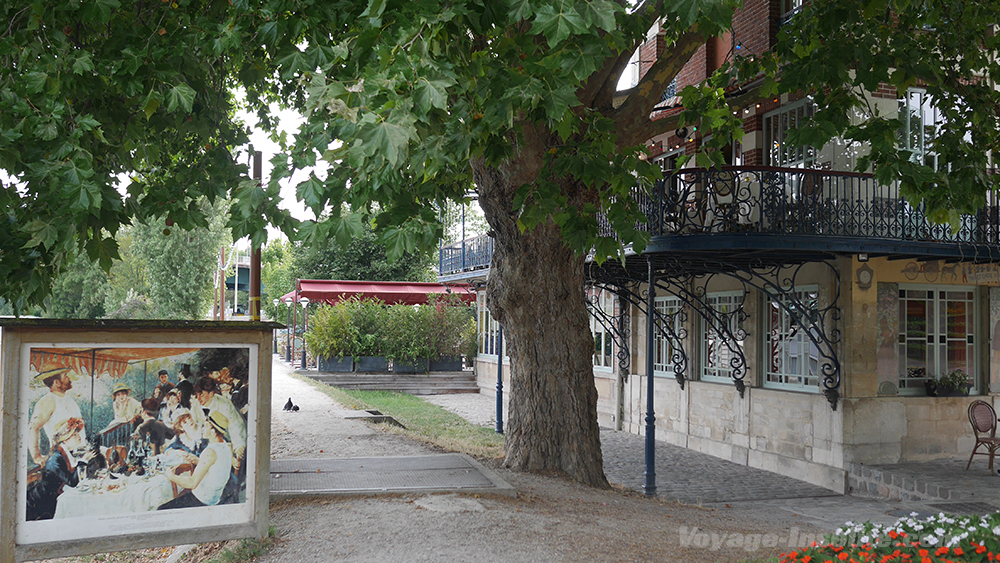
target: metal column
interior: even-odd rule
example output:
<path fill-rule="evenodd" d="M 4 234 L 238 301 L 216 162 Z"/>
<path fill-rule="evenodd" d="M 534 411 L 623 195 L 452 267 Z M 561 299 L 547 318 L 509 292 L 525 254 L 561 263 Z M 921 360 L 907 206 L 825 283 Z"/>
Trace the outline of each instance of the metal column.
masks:
<path fill-rule="evenodd" d="M 653 393 L 654 389 L 655 334 L 654 330 L 655 316 L 655 273 L 652 258 L 647 258 L 648 266 L 648 284 L 647 321 L 646 374 L 647 382 L 646 397 L 647 408 L 645 420 L 645 460 L 644 491 L 646 496 L 656 496 L 655 453 L 655 419 Z"/>

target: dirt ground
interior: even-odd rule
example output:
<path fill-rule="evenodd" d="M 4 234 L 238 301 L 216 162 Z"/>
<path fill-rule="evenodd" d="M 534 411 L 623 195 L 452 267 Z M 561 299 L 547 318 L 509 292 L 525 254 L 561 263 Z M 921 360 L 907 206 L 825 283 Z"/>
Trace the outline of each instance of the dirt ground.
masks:
<path fill-rule="evenodd" d="M 480 460 L 517 489 L 517 497 L 418 494 L 369 497 L 321 497 L 272 500 L 269 520 L 278 532 L 273 547 L 259 559 L 261 563 L 467 561 L 512 563 L 546 561 L 764 562 L 788 550 L 787 545 L 801 545 L 802 534 L 818 534 L 819 529 L 796 521 L 792 514 L 754 509 L 750 506 L 705 508 L 662 501 L 619 489 L 597 490 L 576 484 L 560 476 L 521 474 L 502 468 L 498 460 Z M 434 453 L 432 448 L 390 433 L 381 426 L 343 420 L 343 408 L 303 382 L 275 370 L 272 429 L 272 457 L 356 457 Z M 171 559 L 172 550 L 158 549 L 132 553 L 127 560 L 112 556 L 81 561 L 142 561 L 163 563 Z M 180 561 L 206 563 L 216 558 L 223 546 L 210 544 L 193 548 Z M 301 408 L 297 413 L 283 412 L 280 407 L 290 395 Z"/>

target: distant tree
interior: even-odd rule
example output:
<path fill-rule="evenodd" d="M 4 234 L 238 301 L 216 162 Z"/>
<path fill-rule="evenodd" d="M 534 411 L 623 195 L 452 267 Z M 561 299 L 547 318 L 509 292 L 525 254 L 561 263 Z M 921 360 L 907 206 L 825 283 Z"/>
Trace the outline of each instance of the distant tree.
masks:
<path fill-rule="evenodd" d="M 292 273 L 298 279 L 326 279 L 392 281 L 433 281 L 434 275 L 432 268 L 434 257 L 431 252 L 417 250 L 406 252 L 393 262 L 387 258 L 387 249 L 385 243 L 379 241 L 370 223 L 363 221 L 359 215 L 353 217 L 361 226 L 361 234 L 353 238 L 343 248 L 335 240 L 326 240 L 319 246 L 308 246 L 300 245 L 293 247 Z M 353 221 L 350 217 L 345 221 Z"/>
<path fill-rule="evenodd" d="M 210 221 L 202 227 L 189 230 L 170 229 L 162 219 L 139 222 L 135 227 L 133 243 L 137 254 L 142 260 L 148 272 L 149 294 L 158 318 L 203 319 L 209 308 L 217 257 L 220 246 L 229 242 L 229 233 L 222 227 L 229 204 L 221 201 L 213 206 L 202 200 L 199 204 Z"/>
<path fill-rule="evenodd" d="M 261 260 L 262 309 L 267 317 L 281 321 L 286 317 L 287 307 L 284 303 L 274 307 L 273 300 L 293 290 L 295 279 L 291 272 L 292 264 L 292 246 L 287 240 L 279 240 L 269 244 L 262 249 Z"/>
<path fill-rule="evenodd" d="M 137 254 L 134 242 L 134 228 L 130 226 L 120 230 L 116 238 L 121 259 L 114 262 L 108 274 L 109 278 L 109 289 L 105 298 L 105 311 L 114 318 L 151 318 L 154 314 L 151 302 L 148 307 L 137 307 L 135 303 L 136 299 L 143 295 L 148 302 L 149 288 L 148 271 L 142 257 Z M 149 317 L 143 316 L 124 316 L 128 312 L 135 315 L 142 315 L 144 311 L 148 311 Z"/>
<path fill-rule="evenodd" d="M 54 281 L 50 298 L 44 316 L 58 318 L 94 319 L 105 316 L 105 298 L 112 288 L 107 273 L 96 263 L 89 260 L 85 253 L 78 251 L 70 264 Z"/>

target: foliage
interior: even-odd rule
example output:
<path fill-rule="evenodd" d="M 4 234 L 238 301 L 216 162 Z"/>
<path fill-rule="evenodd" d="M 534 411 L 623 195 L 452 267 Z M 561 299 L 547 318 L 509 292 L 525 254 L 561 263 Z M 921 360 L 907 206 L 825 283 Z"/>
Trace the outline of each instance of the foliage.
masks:
<path fill-rule="evenodd" d="M 240 198 L 241 217 L 232 221 L 237 237 L 252 233 L 259 237 L 266 219 L 290 226 L 287 214 L 276 210 L 277 193 L 265 190 L 251 196 L 243 165 L 238 164 L 231 150 L 247 141 L 246 133 L 232 118 L 234 74 L 243 61 L 239 30 L 228 26 L 235 12 L 228 3 L 197 1 L 177 3 L 161 2 L 138 4 L 106 0 L 90 2 L 3 3 L 0 7 L 0 104 L 0 171 L 0 205 L 5 213 L 0 236 L 0 295 L 10 299 L 18 311 L 42 300 L 76 248 L 85 248 L 88 256 L 107 270 L 119 255 L 115 238 L 121 226 L 165 216 L 182 229 L 208 226 L 204 210 L 195 203 L 203 197 L 213 202 L 232 193 Z M 123 191 L 117 189 L 127 175 Z"/>
<path fill-rule="evenodd" d="M 213 275 L 215 271 L 219 247 L 227 242 L 228 233 L 221 227 L 227 204 L 221 201 L 212 207 L 202 200 L 203 214 L 213 220 L 209 227 L 187 230 L 164 228 L 162 220 L 150 220 L 136 225 L 133 244 L 135 251 L 147 270 L 149 283 L 149 296 L 155 305 L 158 318 L 202 319 L 206 315 L 212 292 Z"/>
<path fill-rule="evenodd" d="M 318 241 L 315 245 L 298 245 L 293 248 L 291 270 L 298 279 L 323 279 L 389 281 L 433 281 L 433 273 L 431 269 L 432 257 L 429 251 L 423 250 L 404 251 L 402 255 L 392 260 L 388 259 L 386 245 L 378 241 L 370 222 L 364 221 L 361 215 L 356 214 L 347 216 L 345 221 L 360 224 L 361 230 L 343 247 L 335 240 Z"/>
<path fill-rule="evenodd" d="M 125 298 L 121 301 L 117 308 L 107 313 L 108 318 L 127 319 L 152 319 L 157 318 L 157 308 L 148 296 L 129 291 Z"/>
<path fill-rule="evenodd" d="M 357 339 L 357 347 L 353 355 L 355 358 L 365 356 L 385 356 L 385 344 L 386 308 L 381 302 L 369 299 L 353 299 L 348 301 L 352 322 L 356 329 Z"/>
<path fill-rule="evenodd" d="M 346 301 L 342 301 L 332 306 L 328 305 L 321 305 L 310 317 L 309 329 L 305 335 L 306 343 L 311 354 L 317 357 L 338 357 L 351 356 L 357 348 L 356 342 L 357 338 L 356 327 L 352 322 L 350 304 Z"/>
<path fill-rule="evenodd" d="M 971 377 L 961 369 L 957 369 L 948 374 L 944 374 L 937 378 L 928 379 L 926 383 L 929 394 L 944 395 L 957 391 L 961 391 L 963 395 L 968 395 L 969 389 L 972 383 Z"/>
<path fill-rule="evenodd" d="M 858 561 L 901 562 L 905 561 L 948 562 L 984 562 L 1000 560 L 1000 511 L 986 516 L 951 516 L 943 513 L 924 519 L 917 519 L 915 514 L 889 525 L 875 524 L 868 522 L 860 524 L 848 523 L 827 538 L 824 543 L 782 555 L 781 563 L 801 562 L 806 563 Z"/>
<path fill-rule="evenodd" d="M 392 305 L 385 308 L 383 355 L 392 360 L 411 361 L 420 358 L 429 358 L 432 354 L 431 341 L 428 329 L 431 323 L 433 312 L 430 308 L 422 306 Z"/>
<path fill-rule="evenodd" d="M 291 269 L 291 244 L 283 239 L 269 243 L 261 250 L 261 289 L 262 309 L 267 318 L 282 321 L 287 318 L 287 305 L 280 302 L 276 307 L 272 300 L 277 299 L 294 289 L 295 277 Z"/>
<path fill-rule="evenodd" d="M 91 262 L 84 253 L 78 251 L 72 258 L 72 262 L 63 273 L 56 277 L 53 283 L 52 292 L 46 310 L 46 316 L 58 318 L 95 319 L 105 316 L 105 298 L 111 289 L 108 277 L 98 264 Z"/>
<path fill-rule="evenodd" d="M 463 344 L 470 331 L 475 332 L 475 307 L 464 304 L 458 295 L 444 295 L 428 296 L 428 304 L 420 307 L 427 310 L 426 330 L 428 334 L 428 344 L 430 351 L 430 357 L 451 357 L 463 355 Z"/>
<path fill-rule="evenodd" d="M 148 273 L 143 257 L 138 254 L 134 244 L 135 228 L 130 226 L 121 228 L 116 237 L 121 259 L 115 260 L 108 274 L 110 287 L 105 299 L 105 311 L 114 318 L 153 318 L 154 314 L 151 309 L 150 316 L 121 316 L 125 310 L 134 309 L 133 305 L 126 305 L 127 301 L 132 300 L 139 296 L 148 296 L 150 292 Z"/>

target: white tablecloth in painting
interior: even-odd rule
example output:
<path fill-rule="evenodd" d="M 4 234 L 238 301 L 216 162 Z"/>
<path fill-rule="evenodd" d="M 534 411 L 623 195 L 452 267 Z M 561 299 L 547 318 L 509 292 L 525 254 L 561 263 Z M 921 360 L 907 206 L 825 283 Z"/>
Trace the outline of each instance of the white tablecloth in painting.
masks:
<path fill-rule="evenodd" d="M 162 504 L 173 498 L 173 487 L 164 475 L 154 476 L 124 476 L 117 479 L 83 480 L 77 488 L 66 486 L 57 500 L 55 518 L 68 518 L 90 516 L 119 515 L 152 511 Z"/>

